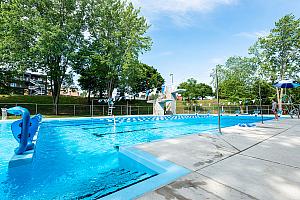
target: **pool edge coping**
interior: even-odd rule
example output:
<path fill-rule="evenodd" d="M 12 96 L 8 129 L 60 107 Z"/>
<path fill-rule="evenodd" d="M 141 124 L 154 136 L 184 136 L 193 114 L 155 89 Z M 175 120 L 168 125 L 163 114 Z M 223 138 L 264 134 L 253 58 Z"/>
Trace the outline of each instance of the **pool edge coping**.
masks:
<path fill-rule="evenodd" d="M 107 200 L 112 199 L 117 200 L 121 200 L 134 199 L 139 197 L 147 193 L 155 190 L 176 180 L 181 177 L 191 173 L 191 171 L 181 166 L 177 165 L 172 162 L 162 159 L 160 159 L 149 153 L 139 149 L 134 146 L 127 146 L 123 147 L 120 147 L 119 152 L 123 156 L 125 156 L 153 171 L 159 174 L 149 179 L 133 185 L 129 187 L 114 193 L 100 199 Z"/>

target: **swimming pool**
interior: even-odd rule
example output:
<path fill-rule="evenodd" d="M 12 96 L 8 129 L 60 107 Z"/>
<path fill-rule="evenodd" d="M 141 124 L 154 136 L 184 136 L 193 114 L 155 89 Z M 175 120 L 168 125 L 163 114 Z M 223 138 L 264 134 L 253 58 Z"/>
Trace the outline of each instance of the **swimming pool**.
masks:
<path fill-rule="evenodd" d="M 64 119 L 46 120 L 42 123 L 36 148 L 36 153 L 32 165 L 21 166 L 24 169 L 12 170 L 8 170 L 8 163 L 13 155 L 13 150 L 17 145 L 10 131 L 10 126 L 11 122 L 0 123 L 0 198 L 6 199 L 91 199 L 104 197 L 123 188 L 156 176 L 158 172 L 145 168 L 140 168 L 136 171 L 121 164 L 118 158 L 118 146 L 132 146 L 141 143 L 162 139 L 176 137 L 187 134 L 193 134 L 217 128 L 217 116 L 191 115 L 176 115 L 178 116 L 155 117 L 151 116 L 137 117 L 130 117 L 106 118 Z M 259 121 L 260 117 L 242 116 L 222 116 L 221 125 L 223 127 L 233 126 L 239 123 L 250 123 Z"/>

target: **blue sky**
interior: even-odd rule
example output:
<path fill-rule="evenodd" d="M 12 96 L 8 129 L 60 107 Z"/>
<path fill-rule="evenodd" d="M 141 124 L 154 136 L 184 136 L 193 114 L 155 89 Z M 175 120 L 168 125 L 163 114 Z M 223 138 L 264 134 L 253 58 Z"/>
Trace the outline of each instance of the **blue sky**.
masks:
<path fill-rule="evenodd" d="M 151 25 L 151 27 L 148 33 L 153 40 L 152 50 L 141 56 L 141 61 L 158 69 L 165 79 L 167 84 L 171 83 L 169 73 L 174 73 L 174 80 L 175 84 L 185 81 L 189 78 L 194 78 L 201 82 L 210 84 L 211 79 L 209 75 L 216 64 L 222 64 L 230 56 L 238 55 L 243 56 L 247 56 L 248 48 L 256 41 L 259 36 L 267 35 L 270 29 L 274 27 L 274 23 L 283 16 L 292 12 L 298 19 L 300 16 L 300 0 L 132 0 L 136 7 L 141 7 L 142 13 Z"/>

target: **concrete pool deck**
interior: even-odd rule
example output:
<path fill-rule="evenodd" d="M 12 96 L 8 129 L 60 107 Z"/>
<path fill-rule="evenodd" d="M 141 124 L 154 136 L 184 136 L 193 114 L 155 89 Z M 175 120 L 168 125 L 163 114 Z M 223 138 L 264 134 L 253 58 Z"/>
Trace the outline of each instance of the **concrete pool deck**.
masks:
<path fill-rule="evenodd" d="M 138 145 L 137 148 L 148 152 L 161 159 L 167 160 L 184 167 L 192 171 L 191 173 L 177 180 L 154 191 L 147 193 L 143 196 L 138 198 L 140 200 L 152 200 L 175 199 L 181 200 L 198 199 L 259 199 L 263 200 L 270 199 L 300 199 L 300 120 L 296 119 L 282 119 L 279 121 L 268 121 L 263 124 L 258 123 L 257 127 L 230 127 L 222 129 L 223 136 L 210 133 L 199 134 Z"/>

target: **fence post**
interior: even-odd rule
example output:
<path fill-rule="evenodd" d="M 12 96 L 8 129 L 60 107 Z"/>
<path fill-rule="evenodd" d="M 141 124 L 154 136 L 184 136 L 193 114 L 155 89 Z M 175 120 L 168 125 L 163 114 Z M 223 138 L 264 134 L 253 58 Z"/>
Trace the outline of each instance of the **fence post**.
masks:
<path fill-rule="evenodd" d="M 34 110 L 36 110 L 35 114 L 39 113 L 38 112 L 38 105 L 36 103 L 36 109 Z"/>
<path fill-rule="evenodd" d="M 74 110 L 73 108 L 74 114 L 75 117 L 76 115 L 76 105 L 74 103 Z"/>
<path fill-rule="evenodd" d="M 130 104 L 129 109 L 129 115 L 131 115 L 131 111 L 132 109 Z"/>
<path fill-rule="evenodd" d="M 139 114 L 139 106 L 137 106 L 138 110 L 138 116 Z"/>
<path fill-rule="evenodd" d="M 93 118 L 94 116 L 94 105 L 92 103 L 91 107 L 92 111 L 91 110 L 92 116 Z M 93 100 L 92 99 L 92 101 L 93 101 Z"/>
<path fill-rule="evenodd" d="M 122 104 L 121 107 L 121 114 L 119 115 L 122 115 Z"/>
<path fill-rule="evenodd" d="M 92 117 L 92 107 L 93 106 L 89 105 L 90 109 L 90 114 Z"/>
<path fill-rule="evenodd" d="M 148 115 L 150 115 L 150 112 L 149 109 L 150 111 L 149 107 L 147 107 Z M 300 106 L 299 104 L 299 108 L 300 110 Z"/>
<path fill-rule="evenodd" d="M 55 105 L 55 112 L 57 116 L 58 114 L 58 107 L 56 103 Z"/>
<path fill-rule="evenodd" d="M 268 109 L 268 114 L 271 114 L 269 113 L 270 109 L 269 111 L 269 105 L 267 109 Z"/>

